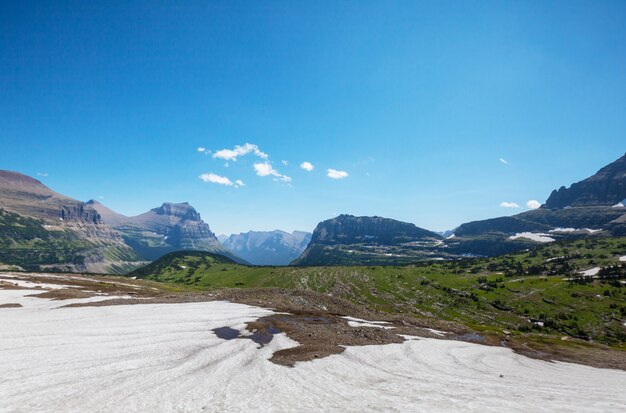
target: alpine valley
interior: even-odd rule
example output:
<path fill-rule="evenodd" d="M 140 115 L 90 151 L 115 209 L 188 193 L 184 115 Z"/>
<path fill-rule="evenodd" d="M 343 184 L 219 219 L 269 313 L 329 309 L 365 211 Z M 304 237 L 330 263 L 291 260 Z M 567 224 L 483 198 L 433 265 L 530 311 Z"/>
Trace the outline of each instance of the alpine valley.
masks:
<path fill-rule="evenodd" d="M 515 215 L 465 223 L 444 236 L 408 223 L 381 217 L 358 217 L 346 214 L 319 223 L 312 234 L 302 231 L 256 231 L 217 237 L 189 203 L 166 203 L 140 215 L 128 217 L 113 211 L 97 201 L 82 202 L 54 192 L 37 180 L 16 172 L 0 170 L 0 266 L 14 269 L 123 274 L 157 259 L 170 252 L 190 250 L 221 254 L 240 264 L 313 266 L 322 265 L 404 265 L 423 261 L 456 259 L 471 256 L 497 256 L 560 240 L 620 236 L 626 236 L 626 154 L 585 180 L 554 191 L 540 208 Z"/>

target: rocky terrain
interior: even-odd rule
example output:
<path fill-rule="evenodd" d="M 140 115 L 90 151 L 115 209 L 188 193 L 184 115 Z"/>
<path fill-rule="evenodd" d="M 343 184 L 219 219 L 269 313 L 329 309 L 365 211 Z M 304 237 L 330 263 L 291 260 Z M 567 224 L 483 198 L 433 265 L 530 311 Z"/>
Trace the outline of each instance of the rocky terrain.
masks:
<path fill-rule="evenodd" d="M 236 255 L 255 265 L 287 265 L 295 259 L 298 258 L 310 242 L 312 234 L 304 231 L 294 231 L 290 233 L 284 231 L 276 230 L 274 231 L 250 231 L 245 233 L 233 234 L 220 240 L 225 247 Z"/>

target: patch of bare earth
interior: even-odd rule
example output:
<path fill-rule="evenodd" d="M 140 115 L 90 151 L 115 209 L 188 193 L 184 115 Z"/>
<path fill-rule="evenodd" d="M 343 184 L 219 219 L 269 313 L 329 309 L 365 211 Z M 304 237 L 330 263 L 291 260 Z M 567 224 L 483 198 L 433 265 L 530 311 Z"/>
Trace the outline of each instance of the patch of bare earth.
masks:
<path fill-rule="evenodd" d="M 0 308 L 17 308 L 22 307 L 22 305 L 18 303 L 7 303 L 5 304 L 0 304 Z"/>

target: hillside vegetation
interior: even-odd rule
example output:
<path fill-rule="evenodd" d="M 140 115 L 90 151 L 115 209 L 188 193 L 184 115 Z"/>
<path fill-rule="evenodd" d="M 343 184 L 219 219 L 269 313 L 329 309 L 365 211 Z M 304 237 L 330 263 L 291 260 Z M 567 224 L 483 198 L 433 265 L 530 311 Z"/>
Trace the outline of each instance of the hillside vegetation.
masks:
<path fill-rule="evenodd" d="M 129 274 L 141 278 L 182 285 L 199 290 L 222 288 L 261 288 L 274 287 L 315 291 L 347 299 L 379 311 L 431 316 L 460 322 L 481 331 L 508 331 L 527 334 L 531 333 L 558 339 L 565 337 L 588 339 L 626 349 L 626 329 L 623 324 L 626 319 L 626 263 L 619 260 L 626 255 L 626 238 L 588 238 L 550 244 L 513 254 L 492 258 L 440 261 L 407 266 L 263 267 L 249 267 L 236 264 L 227 258 L 212 254 L 183 252 L 167 255 L 150 266 Z M 598 267 L 603 268 L 594 276 L 586 276 L 581 272 Z"/>

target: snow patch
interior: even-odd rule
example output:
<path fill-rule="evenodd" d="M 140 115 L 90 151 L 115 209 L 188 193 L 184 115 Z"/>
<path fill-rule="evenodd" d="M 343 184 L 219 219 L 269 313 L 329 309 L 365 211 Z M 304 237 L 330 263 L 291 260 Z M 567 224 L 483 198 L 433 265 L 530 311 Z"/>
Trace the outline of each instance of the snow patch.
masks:
<path fill-rule="evenodd" d="M 597 275 L 601 269 L 600 267 L 596 267 L 583 271 L 579 272 L 584 276 L 591 277 Z"/>
<path fill-rule="evenodd" d="M 390 326 L 386 326 L 383 324 L 390 324 L 389 322 L 383 321 L 370 321 L 349 316 L 345 316 L 344 319 L 348 320 L 348 325 L 351 327 L 370 327 L 386 329 L 392 329 L 395 327 Z"/>
<path fill-rule="evenodd" d="M 553 242 L 556 240 L 548 236 L 548 234 L 540 233 L 522 232 L 509 237 L 510 240 L 514 240 L 522 238 L 525 239 L 530 239 L 530 240 L 542 243 Z"/>
<path fill-rule="evenodd" d="M 59 284 L 41 283 L 33 282 L 19 279 L 15 277 L 7 278 L 0 278 L 0 286 L 3 283 L 11 284 L 18 287 L 22 287 L 32 289 L 46 289 L 50 290 L 55 289 L 61 289 L 76 288 L 76 286 L 64 285 Z"/>
<path fill-rule="evenodd" d="M 567 410 L 622 412 L 626 401 L 623 385 L 626 380 L 626 372 L 532 359 L 513 353 L 510 349 L 449 340 L 407 337 L 408 341 L 399 344 L 347 347 L 344 353 L 287 368 L 267 361 L 275 351 L 293 347 L 296 343 L 283 334 L 277 334 L 271 342 L 260 349 L 252 340 L 222 340 L 212 333 L 212 329 L 226 326 L 237 327 L 274 312 L 262 308 L 224 302 L 122 305 L 102 307 L 63 308 L 47 311 L 24 308 L 0 309 L 0 364 L 3 370 L 0 385 L 0 411 L 52 411 L 75 412 L 265 411 L 332 412 L 389 411 L 562 411 Z"/>
<path fill-rule="evenodd" d="M 444 331 L 428 328 L 425 329 L 432 333 L 439 336 L 444 336 L 451 333 L 449 333 Z"/>
<path fill-rule="evenodd" d="M 585 232 L 591 234 L 601 231 L 602 231 L 602 229 L 598 229 L 582 228 L 579 229 L 575 228 L 556 228 L 549 231 L 551 233 L 566 233 L 581 232 Z"/>

